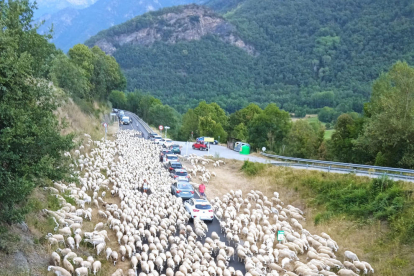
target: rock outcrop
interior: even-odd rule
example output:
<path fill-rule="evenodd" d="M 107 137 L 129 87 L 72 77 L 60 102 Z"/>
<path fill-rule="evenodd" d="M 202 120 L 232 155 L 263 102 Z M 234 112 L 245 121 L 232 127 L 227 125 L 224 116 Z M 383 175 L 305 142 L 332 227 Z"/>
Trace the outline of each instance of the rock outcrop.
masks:
<path fill-rule="evenodd" d="M 209 35 L 214 35 L 225 42 L 240 48 L 244 50 L 251 55 L 255 55 L 255 50 L 252 46 L 247 44 L 237 35 L 236 28 L 224 19 L 207 8 L 195 5 L 182 6 L 178 9 L 167 9 L 166 12 L 152 17 L 145 15 L 148 23 L 143 27 L 131 28 L 127 28 L 129 31 L 111 36 L 104 36 L 96 40 L 93 44 L 99 47 L 108 54 L 113 54 L 117 48 L 126 44 L 150 46 L 156 42 L 161 41 L 165 43 L 174 44 L 180 41 L 186 41 L 199 40 L 203 37 Z M 130 27 L 135 23 L 125 22 Z M 144 24 L 136 24 L 135 25 L 141 26 Z"/>

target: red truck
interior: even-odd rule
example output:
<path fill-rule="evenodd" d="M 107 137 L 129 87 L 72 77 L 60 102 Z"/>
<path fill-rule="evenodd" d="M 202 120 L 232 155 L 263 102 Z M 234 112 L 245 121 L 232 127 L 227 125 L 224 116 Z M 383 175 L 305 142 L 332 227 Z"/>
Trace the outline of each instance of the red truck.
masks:
<path fill-rule="evenodd" d="M 199 142 L 194 143 L 192 146 L 193 149 L 204 150 L 208 150 L 208 146 L 203 142 L 197 141 Z"/>

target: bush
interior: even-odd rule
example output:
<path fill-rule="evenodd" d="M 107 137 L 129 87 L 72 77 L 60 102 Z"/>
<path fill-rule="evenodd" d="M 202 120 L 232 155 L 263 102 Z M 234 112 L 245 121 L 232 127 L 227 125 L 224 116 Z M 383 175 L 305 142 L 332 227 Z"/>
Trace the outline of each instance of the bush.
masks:
<path fill-rule="evenodd" d="M 356 179 L 351 177 L 343 177 L 332 179 L 322 179 L 314 177 L 310 177 L 302 180 L 302 185 L 307 187 L 314 195 L 313 203 L 318 205 L 325 206 L 326 211 L 316 215 L 314 219 L 315 225 L 327 220 L 336 215 L 344 214 L 356 219 L 361 219 L 365 221 L 368 219 L 375 219 L 385 221 L 389 223 L 391 228 L 398 234 L 394 236 L 403 242 L 414 242 L 414 208 L 412 199 L 403 188 L 399 182 L 395 182 L 385 177 L 373 179 L 368 182 L 357 183 Z"/>
<path fill-rule="evenodd" d="M 265 164 L 255 162 L 245 161 L 241 168 L 242 171 L 247 174 L 247 175 L 252 176 L 256 175 L 265 169 L 268 166 Z"/>

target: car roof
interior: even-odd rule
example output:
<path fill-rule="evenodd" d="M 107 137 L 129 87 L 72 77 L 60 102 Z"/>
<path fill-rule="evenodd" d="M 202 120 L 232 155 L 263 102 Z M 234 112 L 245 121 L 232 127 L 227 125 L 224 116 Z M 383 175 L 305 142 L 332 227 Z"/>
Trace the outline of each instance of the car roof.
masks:
<path fill-rule="evenodd" d="M 199 203 L 204 204 L 206 205 L 207 204 L 211 205 L 209 201 L 202 199 L 194 199 L 194 202 L 197 204 L 201 204 Z"/>
<path fill-rule="evenodd" d="M 169 162 L 172 166 L 174 164 L 175 165 L 179 165 L 177 164 L 182 165 L 180 162 L 175 161 L 169 161 Z"/>
<path fill-rule="evenodd" d="M 172 154 L 167 154 L 167 158 L 168 157 L 174 156 L 172 157 L 178 157 L 176 155 Z"/>
<path fill-rule="evenodd" d="M 177 169 L 174 171 L 179 172 L 188 172 L 184 169 Z"/>
<path fill-rule="evenodd" d="M 167 141 L 172 141 L 172 139 L 166 138 L 168 139 L 164 139 Z"/>

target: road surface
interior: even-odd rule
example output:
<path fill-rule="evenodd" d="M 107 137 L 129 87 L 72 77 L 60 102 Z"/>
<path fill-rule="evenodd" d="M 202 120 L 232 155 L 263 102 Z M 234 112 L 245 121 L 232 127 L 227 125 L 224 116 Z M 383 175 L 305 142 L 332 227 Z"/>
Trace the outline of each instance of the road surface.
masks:
<path fill-rule="evenodd" d="M 175 141 L 172 143 L 182 146 L 181 151 L 182 155 L 188 155 L 193 154 L 201 156 L 207 155 L 211 155 L 214 157 L 218 157 L 228 159 L 232 159 L 244 161 L 245 160 L 254 161 L 252 162 L 270 163 L 271 160 L 264 158 L 254 156 L 250 155 L 242 155 L 239 153 L 226 147 L 219 145 L 210 145 L 209 151 L 201 151 L 197 149 L 192 149 L 192 142 L 185 142 Z"/>

